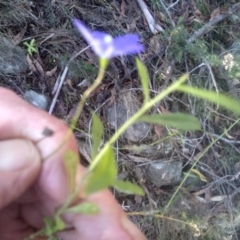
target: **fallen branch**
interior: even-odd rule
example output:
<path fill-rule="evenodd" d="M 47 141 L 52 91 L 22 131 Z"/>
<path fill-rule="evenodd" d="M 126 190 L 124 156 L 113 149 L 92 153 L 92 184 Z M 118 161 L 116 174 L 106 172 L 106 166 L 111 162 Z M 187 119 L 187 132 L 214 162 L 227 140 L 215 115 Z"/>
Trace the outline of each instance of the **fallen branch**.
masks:
<path fill-rule="evenodd" d="M 221 14 L 211 20 L 194 33 L 187 41 L 188 44 L 191 43 L 201 36 L 207 32 L 211 30 L 211 28 L 219 22 L 227 18 L 239 10 L 240 10 L 240 3 L 233 5 L 228 11 L 227 13 L 223 14 Z"/>
<path fill-rule="evenodd" d="M 153 17 L 148 9 L 148 8 L 144 1 L 142 0 L 137 0 L 138 3 L 148 23 L 150 29 L 153 34 L 155 34 L 159 32 L 160 30 L 160 32 L 164 32 L 164 30 L 160 25 L 155 23 L 155 21 Z"/>

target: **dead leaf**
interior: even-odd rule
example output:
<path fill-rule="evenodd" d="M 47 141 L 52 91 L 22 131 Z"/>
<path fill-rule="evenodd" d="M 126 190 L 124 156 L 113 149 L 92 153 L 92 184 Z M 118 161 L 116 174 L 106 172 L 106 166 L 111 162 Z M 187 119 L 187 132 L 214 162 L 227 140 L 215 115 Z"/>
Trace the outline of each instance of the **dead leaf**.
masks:
<path fill-rule="evenodd" d="M 224 128 L 225 134 L 229 139 L 233 139 L 235 138 L 228 133 L 226 128 Z"/>
<path fill-rule="evenodd" d="M 81 89 L 86 88 L 90 86 L 90 81 L 87 79 L 85 79 L 81 81 L 77 86 Z"/>
<path fill-rule="evenodd" d="M 51 77 L 55 74 L 57 70 L 57 66 L 55 66 L 52 70 L 48 71 L 46 71 L 46 76 Z"/>
<path fill-rule="evenodd" d="M 212 13 L 211 12 L 211 16 L 210 20 L 211 20 L 218 16 L 219 14 L 220 16 L 220 7 L 216 7 L 218 8 L 214 9 Z"/>
<path fill-rule="evenodd" d="M 139 18 L 139 16 L 138 16 L 134 18 L 133 18 L 129 26 L 129 30 L 131 31 L 135 31 L 136 29 L 137 21 Z"/>
<path fill-rule="evenodd" d="M 220 117 L 221 116 L 217 115 L 216 114 L 214 122 L 215 126 L 219 126 L 220 122 Z"/>
<path fill-rule="evenodd" d="M 32 59 L 30 58 L 29 53 L 26 58 L 26 60 L 28 64 L 30 71 L 35 72 L 37 72 L 37 70 L 34 64 L 33 63 Z"/>
<path fill-rule="evenodd" d="M 111 95 L 110 100 L 106 107 L 111 106 L 109 105 L 113 105 L 111 104 L 115 101 L 116 97 L 116 92 L 115 88 L 114 88 L 110 89 L 110 91 Z"/>
<path fill-rule="evenodd" d="M 136 204 L 141 204 L 143 198 L 141 196 L 137 195 L 135 195 L 134 199 Z"/>
<path fill-rule="evenodd" d="M 19 44 L 22 40 L 26 31 L 27 27 L 26 25 L 13 39 L 12 41 L 15 46 Z"/>
<path fill-rule="evenodd" d="M 43 78 L 45 75 L 45 73 L 42 67 L 38 61 L 36 59 L 32 60 L 29 55 L 29 53 L 26 58 L 29 68 L 32 72 L 36 73 L 40 73 L 40 76 Z"/>
<path fill-rule="evenodd" d="M 157 135 L 159 139 L 161 139 L 163 135 L 164 127 L 161 125 L 154 125 L 154 130 Z"/>
<path fill-rule="evenodd" d="M 36 68 L 38 73 L 40 73 L 41 77 L 44 77 L 45 76 L 45 72 L 43 68 L 39 62 L 35 59 L 34 61 L 33 59 L 33 64 L 34 64 Z"/>
<path fill-rule="evenodd" d="M 160 104 L 159 108 L 162 114 L 163 113 L 164 115 L 164 113 L 168 113 L 170 112 L 166 109 L 161 105 Z"/>
<path fill-rule="evenodd" d="M 211 197 L 210 201 L 215 202 L 220 202 L 224 200 L 226 197 L 227 199 L 227 195 L 221 195 L 217 196 Z"/>
<path fill-rule="evenodd" d="M 156 38 L 158 37 L 154 35 L 154 36 L 150 38 L 148 50 L 148 52 L 152 53 L 156 53 L 160 48 L 160 41 Z"/>
<path fill-rule="evenodd" d="M 152 160 L 147 158 L 135 156 L 133 155 L 127 154 L 127 156 L 131 161 L 139 163 L 143 163 L 151 161 Z"/>
<path fill-rule="evenodd" d="M 65 85 L 66 85 L 71 89 L 73 89 L 73 84 L 71 79 L 67 79 L 64 84 Z"/>

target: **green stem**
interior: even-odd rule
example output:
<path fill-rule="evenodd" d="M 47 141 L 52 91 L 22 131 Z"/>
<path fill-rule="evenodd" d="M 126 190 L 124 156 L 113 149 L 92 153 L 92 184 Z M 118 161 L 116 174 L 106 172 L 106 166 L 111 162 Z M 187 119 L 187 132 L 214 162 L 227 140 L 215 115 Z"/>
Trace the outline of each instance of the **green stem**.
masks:
<path fill-rule="evenodd" d="M 45 160 L 52 156 L 62 148 L 68 140 L 72 133 L 76 125 L 84 106 L 85 102 L 90 95 L 101 83 L 105 73 L 105 70 L 107 66 L 107 60 L 102 59 L 102 62 L 100 58 L 100 67 L 97 78 L 95 80 L 91 86 L 84 92 L 82 97 L 80 101 L 74 114 L 73 118 L 71 122 L 70 127 L 62 143 L 52 152 L 47 156 L 43 159 Z"/>
<path fill-rule="evenodd" d="M 104 154 L 110 146 L 112 146 L 115 142 L 124 132 L 127 128 L 138 120 L 141 116 L 158 102 L 160 101 L 167 96 L 172 92 L 176 90 L 179 86 L 185 82 L 189 74 L 185 74 L 177 81 L 171 85 L 165 90 L 159 94 L 154 98 L 147 102 L 130 118 L 120 127 L 110 139 L 104 146 L 96 157 L 92 162 L 89 168 L 89 171 L 93 170 L 99 162 Z"/>
<path fill-rule="evenodd" d="M 71 123 L 70 128 L 72 131 L 75 128 L 77 121 L 79 118 L 84 106 L 85 102 L 90 95 L 101 83 L 104 76 L 105 70 L 105 68 L 101 67 L 100 69 L 97 77 L 91 86 L 84 92 L 79 104 L 78 105 L 78 106 L 75 113 Z"/>
<path fill-rule="evenodd" d="M 85 102 L 90 95 L 101 83 L 104 76 L 106 67 L 107 67 L 108 61 L 104 59 L 100 59 L 100 69 L 97 77 L 91 86 L 84 92 L 82 97 L 79 103 L 71 123 L 70 126 L 70 128 L 66 136 L 64 141 L 60 146 L 58 149 L 60 149 L 65 143 L 69 138 L 72 133 L 72 132 L 76 125 L 84 106 Z M 83 178 L 78 185 L 73 194 L 71 194 L 61 208 L 57 211 L 56 216 L 60 216 L 72 203 L 74 199 L 77 195 L 80 189 L 83 184 L 89 173 L 88 171 L 84 176 Z"/>

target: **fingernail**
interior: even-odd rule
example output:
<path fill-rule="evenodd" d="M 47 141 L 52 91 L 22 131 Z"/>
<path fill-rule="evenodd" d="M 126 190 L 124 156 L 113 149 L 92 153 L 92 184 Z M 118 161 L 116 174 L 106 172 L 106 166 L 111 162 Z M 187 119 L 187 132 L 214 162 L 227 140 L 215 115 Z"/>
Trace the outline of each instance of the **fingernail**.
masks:
<path fill-rule="evenodd" d="M 30 165 L 35 163 L 35 161 L 40 161 L 39 153 L 38 152 L 36 148 L 33 144 L 33 143 L 27 140 L 19 139 L 13 139 L 15 140 L 10 140 L 0 141 L 0 171 L 18 171 L 30 166 Z"/>
<path fill-rule="evenodd" d="M 123 227 L 129 234 L 133 240 L 147 240 L 147 239 L 133 223 L 125 216 L 123 216 L 121 220 L 122 225 Z"/>

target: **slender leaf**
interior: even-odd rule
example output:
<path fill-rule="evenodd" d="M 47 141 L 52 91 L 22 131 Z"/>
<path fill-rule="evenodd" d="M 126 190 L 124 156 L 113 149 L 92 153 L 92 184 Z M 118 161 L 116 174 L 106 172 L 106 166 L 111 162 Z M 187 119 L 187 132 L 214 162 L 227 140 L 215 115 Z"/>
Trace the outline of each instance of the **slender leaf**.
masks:
<path fill-rule="evenodd" d="M 95 203 L 86 202 L 81 204 L 80 204 L 76 206 L 66 209 L 66 212 L 71 212 L 81 214 L 90 215 L 97 214 L 99 212 L 99 208 L 98 207 Z"/>
<path fill-rule="evenodd" d="M 92 149 L 92 161 L 95 158 L 98 153 L 98 150 L 100 146 L 103 133 L 103 126 L 101 121 L 97 115 L 95 114 L 93 114 L 93 118 L 92 131 L 93 144 Z"/>
<path fill-rule="evenodd" d="M 188 85 L 180 85 L 177 90 L 190 94 L 195 96 L 212 102 L 218 104 L 227 109 L 231 110 L 236 113 L 240 115 L 240 109 L 239 105 L 240 105 L 238 101 L 231 98 L 225 95 L 220 93 L 216 93 L 212 91 L 204 90 L 187 86 Z"/>
<path fill-rule="evenodd" d="M 140 117 L 138 120 L 139 121 L 146 122 L 154 124 L 167 125 L 176 128 L 180 130 L 189 131 L 196 130 L 200 130 L 201 128 L 201 126 L 199 120 L 195 117 L 187 114 L 179 113 L 165 113 L 161 115 L 160 114 L 156 114 L 145 116 Z"/>
<path fill-rule="evenodd" d="M 96 166 L 92 171 L 92 173 L 88 179 L 87 181 L 86 188 L 85 187 L 86 194 L 91 194 L 93 193 L 109 187 L 112 186 L 117 174 L 117 168 L 116 166 L 115 155 L 113 150 L 110 146 L 104 153 L 99 162 Z"/>
<path fill-rule="evenodd" d="M 63 161 L 67 172 L 69 184 L 69 187 L 72 194 L 74 191 L 75 185 L 75 181 L 77 169 L 78 163 L 79 165 L 79 160 L 78 155 L 74 152 L 69 150 L 65 152 Z"/>
<path fill-rule="evenodd" d="M 61 218 L 60 217 L 56 217 L 55 220 L 55 230 L 56 232 L 59 231 L 63 230 L 65 228 L 65 224 Z"/>
<path fill-rule="evenodd" d="M 52 237 L 52 235 L 58 231 L 60 231 L 64 229 L 65 228 L 65 224 L 62 219 L 58 216 L 59 217 L 52 218 L 48 217 L 44 218 L 45 226 L 44 233 L 48 236 Z"/>
<path fill-rule="evenodd" d="M 200 171 L 196 169 L 192 169 L 191 172 L 196 174 L 201 180 L 201 181 L 206 182 L 207 182 L 206 178 L 203 174 L 199 172 Z"/>
<path fill-rule="evenodd" d="M 54 226 L 53 219 L 49 217 L 45 217 L 47 218 L 44 218 L 45 227 L 44 228 L 44 232 L 47 236 L 51 236 L 54 232 L 53 228 Z"/>
<path fill-rule="evenodd" d="M 145 103 L 149 101 L 150 96 L 149 95 L 149 78 L 147 69 L 143 63 L 137 58 L 136 59 L 136 67 L 137 65 L 138 72 L 140 79 L 143 90 L 144 96 L 144 101 Z"/>
<path fill-rule="evenodd" d="M 126 181 L 115 180 L 113 186 L 115 188 L 119 191 L 122 192 L 129 194 L 134 194 L 144 196 L 144 191 L 138 186 L 130 182 Z"/>

